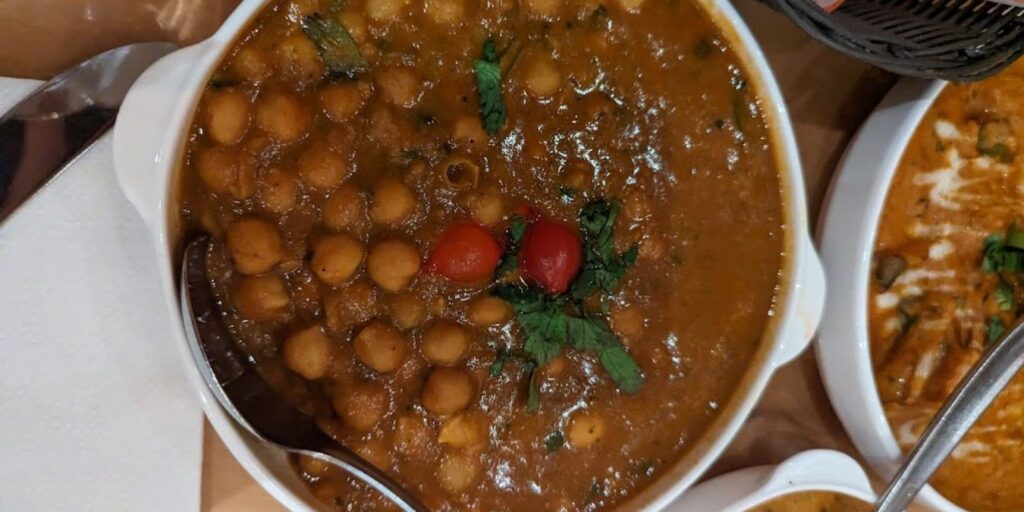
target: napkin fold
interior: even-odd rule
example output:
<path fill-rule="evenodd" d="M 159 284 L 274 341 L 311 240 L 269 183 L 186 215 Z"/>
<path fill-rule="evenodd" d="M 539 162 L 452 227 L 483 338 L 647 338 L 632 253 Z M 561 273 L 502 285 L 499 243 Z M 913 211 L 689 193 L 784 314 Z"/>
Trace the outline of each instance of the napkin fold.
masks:
<path fill-rule="evenodd" d="M 176 340 L 169 335 L 168 322 L 175 321 L 164 308 L 152 245 L 146 226 L 120 192 L 113 173 L 111 137 L 109 133 L 63 173 L 0 225 L 0 511 L 186 511 L 199 509 L 202 442 L 202 421 L 198 398 L 187 383 Z M 35 81 L 0 78 L 0 112 L 5 111 L 40 84 Z"/>

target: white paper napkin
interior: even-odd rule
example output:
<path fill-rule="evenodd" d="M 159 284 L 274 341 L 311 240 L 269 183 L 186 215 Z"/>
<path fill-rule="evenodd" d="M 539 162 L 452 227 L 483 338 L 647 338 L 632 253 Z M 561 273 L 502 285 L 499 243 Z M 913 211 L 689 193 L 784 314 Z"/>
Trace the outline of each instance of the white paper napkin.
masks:
<path fill-rule="evenodd" d="M 0 226 L 0 511 L 187 511 L 199 509 L 202 438 L 202 422 L 198 399 L 187 384 L 175 340 L 168 335 L 169 314 L 163 309 L 152 246 L 144 225 L 117 187 L 113 169 L 110 133 Z M 0 113 L 39 85 L 36 81 L 0 79 Z"/>

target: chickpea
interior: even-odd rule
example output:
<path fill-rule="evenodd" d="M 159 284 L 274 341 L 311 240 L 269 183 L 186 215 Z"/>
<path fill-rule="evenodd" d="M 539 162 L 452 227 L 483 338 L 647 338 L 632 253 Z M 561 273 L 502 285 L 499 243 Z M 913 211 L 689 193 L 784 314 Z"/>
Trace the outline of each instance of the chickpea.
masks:
<path fill-rule="evenodd" d="M 242 217 L 229 224 L 227 232 L 226 241 L 236 267 L 242 274 L 251 275 L 261 274 L 267 272 L 279 263 L 284 255 L 281 239 L 276 228 L 268 222 L 252 217 Z"/>
<path fill-rule="evenodd" d="M 398 452 L 408 457 L 414 457 L 422 455 L 430 446 L 433 440 L 432 433 L 422 417 L 414 413 L 407 413 L 397 417 L 394 439 L 394 444 Z"/>
<path fill-rule="evenodd" d="M 438 478 L 443 487 L 450 492 L 455 493 L 459 493 L 467 489 L 475 483 L 481 471 L 480 464 L 477 456 L 471 454 L 461 453 L 451 453 L 442 460 L 438 468 Z"/>
<path fill-rule="evenodd" d="M 301 471 L 309 477 L 316 478 L 324 476 L 333 466 L 333 465 L 315 457 L 304 455 L 298 455 L 298 464 Z"/>
<path fill-rule="evenodd" d="M 380 373 L 390 373 L 398 369 L 405 361 L 409 352 L 409 342 L 399 330 L 390 324 L 379 321 L 374 321 L 362 328 L 353 341 L 357 358 L 365 365 Z"/>
<path fill-rule="evenodd" d="M 422 324 L 426 316 L 426 310 L 421 297 L 411 293 L 404 293 L 395 297 L 392 306 L 391 314 L 397 327 L 404 330 L 415 328 Z"/>
<path fill-rule="evenodd" d="M 402 15 L 407 4 L 408 0 L 367 0 L 364 5 L 364 9 L 366 13 L 372 20 L 380 22 L 390 22 Z"/>
<path fill-rule="evenodd" d="M 362 244 L 350 235 L 344 234 L 334 234 L 325 236 L 316 241 L 311 265 L 314 272 L 321 281 L 332 286 L 342 283 L 352 277 L 362 262 L 364 251 Z"/>
<path fill-rule="evenodd" d="M 479 150 L 487 144 L 488 138 L 481 121 L 478 115 L 467 115 L 461 117 L 454 122 L 452 136 L 455 141 L 464 143 Z"/>
<path fill-rule="evenodd" d="M 451 414 L 462 410 L 469 406 L 474 398 L 476 391 L 472 376 L 466 370 L 446 367 L 438 367 L 433 370 L 427 379 L 421 397 L 424 407 L 436 414 L 443 415 Z"/>
<path fill-rule="evenodd" d="M 464 201 L 472 218 L 480 224 L 486 226 L 493 226 L 502 220 L 504 216 L 504 209 L 502 196 L 498 193 L 485 191 L 473 191 L 467 194 Z"/>
<path fill-rule="evenodd" d="M 351 118 L 359 111 L 362 106 L 362 98 L 361 93 L 357 85 L 353 84 L 331 84 L 323 89 L 320 94 L 320 100 L 321 106 L 325 114 L 331 121 L 338 122 L 342 122 Z"/>
<path fill-rule="evenodd" d="M 610 313 L 610 322 L 613 329 L 626 343 L 636 342 L 642 336 L 645 325 L 645 320 L 641 312 L 635 307 L 629 306 L 627 307 L 614 308 Z"/>
<path fill-rule="evenodd" d="M 527 68 L 525 80 L 526 87 L 529 93 L 537 98 L 547 98 L 552 96 L 558 92 L 561 84 L 561 78 L 559 72 L 551 58 L 547 56 L 538 56 L 531 62 Z"/>
<path fill-rule="evenodd" d="M 324 202 L 321 209 L 321 221 L 330 228 L 337 231 L 346 230 L 361 232 L 364 228 L 363 222 L 366 214 L 365 202 L 360 192 L 354 185 L 345 183 L 335 190 Z"/>
<path fill-rule="evenodd" d="M 281 215 L 294 208 L 298 200 L 298 184 L 292 174 L 278 168 L 271 168 L 264 172 L 258 187 L 259 197 L 264 208 L 269 211 Z"/>
<path fill-rule="evenodd" d="M 475 299 L 469 304 L 468 315 L 469 320 L 476 326 L 483 327 L 505 323 L 511 316 L 511 308 L 506 302 L 498 298 L 484 295 Z"/>
<path fill-rule="evenodd" d="M 367 24 L 364 16 L 356 12 L 343 12 L 338 15 L 339 22 L 347 29 L 353 40 L 361 45 L 369 42 L 369 34 Z"/>
<path fill-rule="evenodd" d="M 460 361 L 469 347 L 470 339 L 468 332 L 461 326 L 454 321 L 442 320 L 431 325 L 423 332 L 421 350 L 425 358 L 432 363 L 445 366 L 451 366 Z"/>
<path fill-rule="evenodd" d="M 579 410 L 573 414 L 567 427 L 567 438 L 570 445 L 574 448 L 586 448 L 601 440 L 605 430 L 605 426 L 603 418 L 599 415 L 593 412 L 585 410 Z"/>
<path fill-rule="evenodd" d="M 232 68 L 234 72 L 249 82 L 256 84 L 260 83 L 270 75 L 272 71 L 267 55 L 261 49 L 248 45 L 238 51 L 232 63 Z"/>
<path fill-rule="evenodd" d="M 275 67 L 285 80 L 302 85 L 308 84 L 320 78 L 325 71 L 324 64 L 314 43 L 302 32 L 298 31 L 278 42 L 273 51 Z"/>
<path fill-rule="evenodd" d="M 206 100 L 205 119 L 205 126 L 208 134 L 213 141 L 222 145 L 233 145 L 239 142 L 245 134 L 249 122 L 250 110 L 250 103 L 248 98 L 243 92 L 233 89 L 211 93 Z"/>
<path fill-rule="evenodd" d="M 241 278 L 233 288 L 231 296 L 234 306 L 244 317 L 256 321 L 265 321 L 281 317 L 285 313 L 290 301 L 289 295 L 283 281 L 279 276 L 271 274 L 254 277 L 248 276 Z"/>
<path fill-rule="evenodd" d="M 381 95 L 384 100 L 396 106 L 407 108 L 414 106 L 419 100 L 421 93 L 421 80 L 412 69 L 404 67 L 386 67 L 377 71 L 375 75 L 375 82 Z"/>
<path fill-rule="evenodd" d="M 584 169 L 579 166 L 573 166 L 564 173 L 562 181 L 564 186 L 575 189 L 584 189 L 588 186 L 589 178 Z"/>
<path fill-rule="evenodd" d="M 345 424 L 354 430 L 366 432 L 371 431 L 389 411 L 391 405 L 387 391 L 379 385 L 372 382 L 362 381 L 346 386 L 340 386 L 336 389 L 333 401 L 333 406 Z"/>
<path fill-rule="evenodd" d="M 370 277 L 378 286 L 387 291 L 396 292 L 406 288 L 419 271 L 421 263 L 419 251 L 414 245 L 404 240 L 392 238 L 378 242 L 370 251 L 367 260 L 367 271 Z"/>
<path fill-rule="evenodd" d="M 463 18 L 465 9 L 464 0 L 425 0 L 425 11 L 427 18 L 437 25 L 446 26 L 451 26 L 456 24 Z"/>
<path fill-rule="evenodd" d="M 298 173 L 301 179 L 308 185 L 316 189 L 329 190 L 339 185 L 345 178 L 348 172 L 348 167 L 343 157 L 333 151 L 323 144 L 315 144 L 302 153 L 298 162 Z"/>
<path fill-rule="evenodd" d="M 371 439 L 358 444 L 354 447 L 354 451 L 365 460 L 380 470 L 388 471 L 394 461 L 389 447 L 381 439 Z"/>
<path fill-rule="evenodd" d="M 196 155 L 195 164 L 197 173 L 204 186 L 214 193 L 220 195 L 228 195 L 239 200 L 249 198 L 256 190 L 256 173 L 251 159 L 246 155 L 236 150 L 228 148 L 215 147 L 202 150 Z"/>
<path fill-rule="evenodd" d="M 332 332 L 341 333 L 350 326 L 363 323 L 377 315 L 377 293 L 375 288 L 369 283 L 363 280 L 359 280 L 350 284 L 340 291 L 327 295 L 324 299 L 324 308 L 327 326 Z"/>
<path fill-rule="evenodd" d="M 377 183 L 373 190 L 370 213 L 375 222 L 392 225 L 400 224 L 410 216 L 418 206 L 418 202 L 412 190 L 402 182 L 392 178 L 384 178 Z"/>
<path fill-rule="evenodd" d="M 565 354 L 560 354 L 552 359 L 546 364 L 543 366 L 542 370 L 545 376 L 550 377 L 555 377 L 562 374 L 565 370 L 568 364 L 568 360 Z"/>
<path fill-rule="evenodd" d="M 437 439 L 439 443 L 448 445 L 457 448 L 472 448 L 479 449 L 485 447 L 488 443 L 488 429 L 487 420 L 479 414 L 467 413 L 454 416 L 446 420 L 441 427 Z"/>
<path fill-rule="evenodd" d="M 543 18 L 552 18 L 558 15 L 562 5 L 561 0 L 523 0 L 523 5 L 528 13 L 534 17 Z"/>
<path fill-rule="evenodd" d="M 272 92 L 259 97 L 256 107 L 256 124 L 274 140 L 281 143 L 288 143 L 296 141 L 304 136 L 311 121 L 311 113 L 303 101 L 291 94 L 280 92 Z"/>
<path fill-rule="evenodd" d="M 286 339 L 282 350 L 284 362 L 288 368 L 309 380 L 321 379 L 327 373 L 332 359 L 332 344 L 330 339 L 319 325 L 315 325 L 292 335 Z"/>

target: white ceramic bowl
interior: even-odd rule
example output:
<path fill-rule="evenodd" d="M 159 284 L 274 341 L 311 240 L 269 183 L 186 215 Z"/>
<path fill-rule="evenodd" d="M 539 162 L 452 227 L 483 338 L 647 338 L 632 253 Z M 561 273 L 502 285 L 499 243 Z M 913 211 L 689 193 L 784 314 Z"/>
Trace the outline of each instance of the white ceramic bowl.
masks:
<path fill-rule="evenodd" d="M 826 491 L 850 496 L 872 504 L 876 496 L 865 473 L 858 463 L 846 454 L 830 450 L 809 450 L 796 455 L 775 466 L 763 466 L 743 469 L 720 476 L 697 485 L 667 508 L 665 512 L 744 512 L 781 496 L 803 492 Z"/>
<path fill-rule="evenodd" d="M 843 157 L 832 185 L 820 228 L 822 256 L 830 285 L 817 348 L 820 369 L 832 404 L 855 445 L 870 466 L 883 476 L 892 475 L 902 459 L 902 452 L 889 426 L 876 388 L 871 360 L 868 321 L 868 302 L 869 282 L 877 228 L 891 181 L 909 141 L 920 122 L 944 86 L 946 82 L 904 78 L 893 88 L 860 129 Z M 919 504 L 943 511 L 962 511 L 929 486 L 924 488 L 917 500 Z"/>
<path fill-rule="evenodd" d="M 660 510 L 694 482 L 720 454 L 748 416 L 775 369 L 800 353 L 807 345 L 819 321 L 824 297 L 824 274 L 810 240 L 800 162 L 785 105 L 768 66 L 745 25 L 727 0 L 702 0 L 737 47 L 738 54 L 744 59 L 771 125 L 785 199 L 787 238 L 784 249 L 786 257 L 779 298 L 762 346 L 735 393 L 706 434 L 693 445 L 687 455 L 623 508 Z M 114 132 L 114 160 L 120 187 L 148 225 L 154 239 L 166 307 L 172 318 L 178 318 L 176 228 L 177 208 L 171 193 L 173 180 L 192 117 L 208 77 L 241 31 L 269 0 L 245 0 L 210 39 L 171 54 L 155 64 L 137 82 L 123 104 Z M 209 420 L 232 453 L 254 478 L 284 505 L 297 511 L 318 507 L 280 454 L 261 445 L 234 426 L 208 393 L 190 357 L 179 321 L 166 326 L 179 342 L 181 353 Z"/>

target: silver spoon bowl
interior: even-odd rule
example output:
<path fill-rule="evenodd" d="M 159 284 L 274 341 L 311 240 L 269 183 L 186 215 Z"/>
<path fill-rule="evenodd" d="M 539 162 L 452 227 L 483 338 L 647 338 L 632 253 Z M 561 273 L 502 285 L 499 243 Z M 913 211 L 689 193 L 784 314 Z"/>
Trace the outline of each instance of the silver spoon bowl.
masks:
<path fill-rule="evenodd" d="M 383 472 L 329 437 L 318 428 L 314 418 L 296 409 L 269 385 L 235 341 L 226 325 L 211 286 L 207 270 L 207 255 L 211 245 L 209 237 L 201 235 L 186 246 L 181 277 L 181 306 L 186 334 L 192 354 L 207 386 L 222 408 L 240 425 L 256 437 L 289 453 L 312 457 L 335 465 L 379 492 L 406 512 L 424 512 L 429 511 L 415 496 Z"/>

